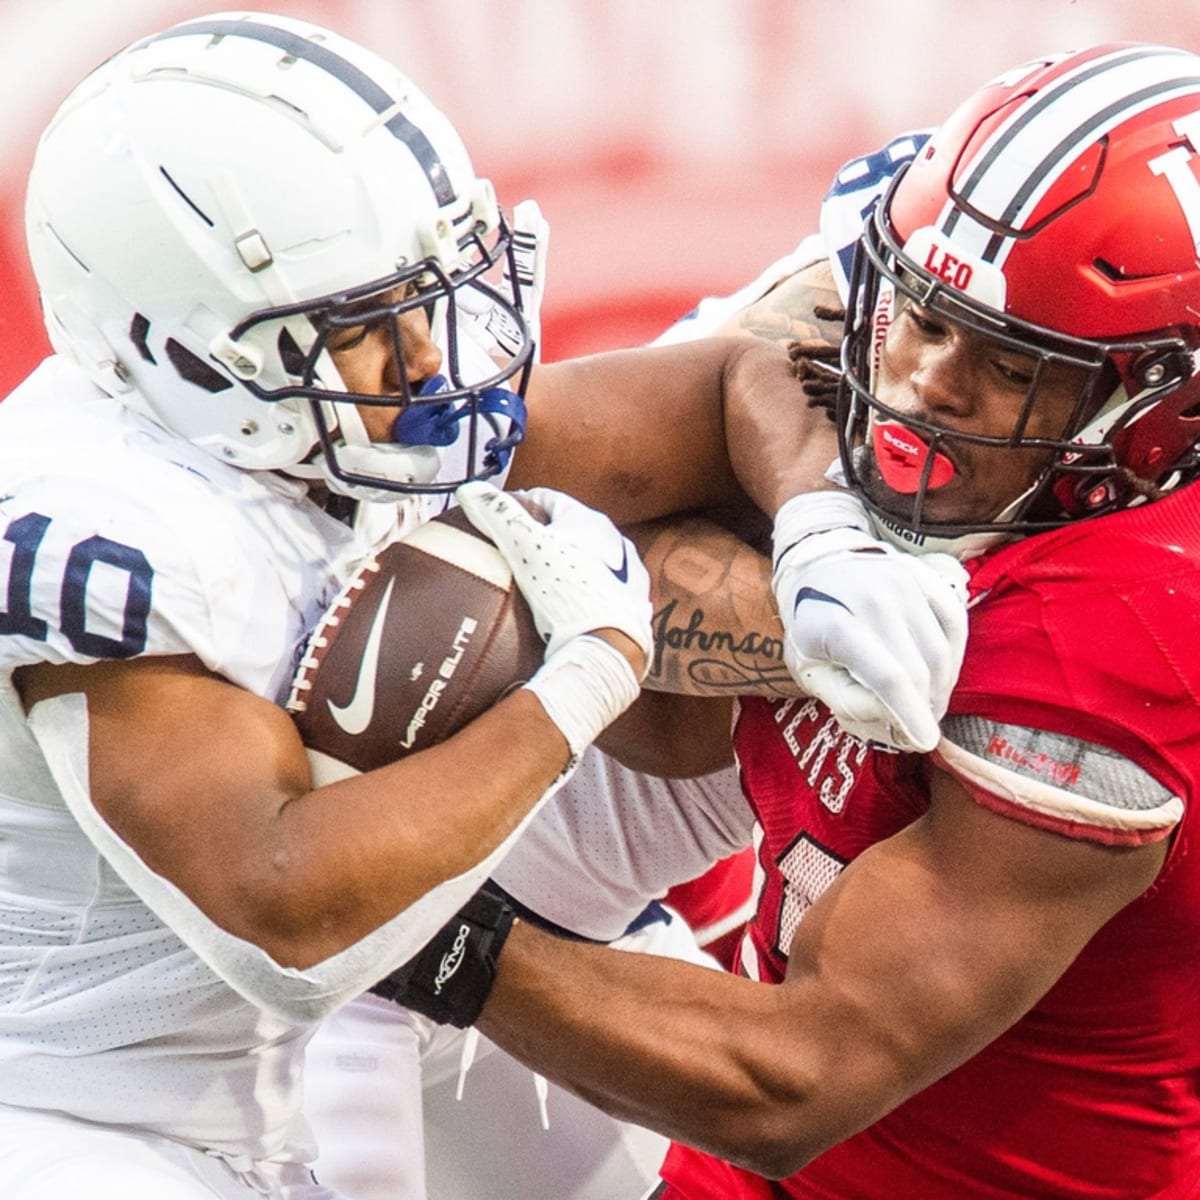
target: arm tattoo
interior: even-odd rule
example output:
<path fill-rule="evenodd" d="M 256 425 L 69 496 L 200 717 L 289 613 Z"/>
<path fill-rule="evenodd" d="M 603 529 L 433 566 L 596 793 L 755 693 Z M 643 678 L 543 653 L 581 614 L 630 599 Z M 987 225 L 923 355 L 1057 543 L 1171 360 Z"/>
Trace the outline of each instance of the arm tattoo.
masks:
<path fill-rule="evenodd" d="M 653 615 L 654 655 L 646 686 L 654 689 L 692 695 L 753 694 L 787 697 L 793 689 L 782 659 L 782 642 L 762 632 L 722 628 L 699 606 L 680 606 L 679 601 L 671 600 Z"/>
<path fill-rule="evenodd" d="M 692 517 L 652 523 L 636 535 L 652 579 L 654 650 L 647 686 L 655 690 L 691 695 L 735 695 L 793 696 L 798 693 L 783 661 L 782 628 L 771 597 L 769 561 L 727 530 L 703 518 Z"/>
<path fill-rule="evenodd" d="M 762 297 L 741 310 L 720 332 L 750 334 L 776 343 L 807 342 L 825 342 L 836 347 L 841 341 L 841 302 L 826 264 L 822 261 L 783 280 Z"/>

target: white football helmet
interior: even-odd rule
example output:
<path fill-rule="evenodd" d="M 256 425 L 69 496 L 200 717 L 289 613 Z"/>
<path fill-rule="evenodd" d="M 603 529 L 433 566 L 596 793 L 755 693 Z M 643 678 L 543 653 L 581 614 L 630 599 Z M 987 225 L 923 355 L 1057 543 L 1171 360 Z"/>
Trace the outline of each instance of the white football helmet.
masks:
<path fill-rule="evenodd" d="M 65 101 L 40 140 L 27 192 L 27 238 L 52 344 L 83 367 L 100 386 L 185 439 L 239 467 L 324 476 L 336 490 L 373 498 L 415 491 L 449 491 L 464 480 L 498 472 L 524 432 L 523 395 L 532 349 L 517 297 L 494 285 L 505 267 L 514 278 L 509 230 L 487 181 L 476 177 L 463 144 L 446 118 L 398 69 L 352 41 L 302 21 L 255 13 L 224 13 L 185 22 L 130 46 L 89 75 Z M 402 363 L 399 315 L 422 308 L 443 355 L 442 375 L 410 384 L 403 369 L 393 395 L 367 395 L 348 391 L 325 345 L 336 332 L 386 323 Z M 467 366 L 455 294 L 505 309 L 518 333 L 515 352 L 502 368 L 479 352 Z M 355 405 L 405 405 L 388 445 L 370 444 Z M 466 471 L 434 483 L 439 447 L 466 438 Z"/>

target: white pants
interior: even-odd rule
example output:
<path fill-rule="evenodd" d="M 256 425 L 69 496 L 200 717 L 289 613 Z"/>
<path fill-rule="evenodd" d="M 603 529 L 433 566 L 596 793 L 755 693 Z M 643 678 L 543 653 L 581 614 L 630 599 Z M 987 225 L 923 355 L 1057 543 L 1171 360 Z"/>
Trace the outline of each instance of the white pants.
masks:
<path fill-rule="evenodd" d="M 0 1106 L 0 1196 L 7 1200 L 166 1200 L 344 1200 L 334 1191 L 315 1182 L 307 1166 L 233 1162 L 154 1134 L 82 1122 L 64 1115 Z"/>
<path fill-rule="evenodd" d="M 535 1075 L 481 1037 L 468 1072 L 459 1080 L 467 1032 L 438 1026 L 389 1002 L 368 995 L 335 1012 L 309 1044 L 305 1070 L 305 1111 L 319 1143 L 316 1175 L 352 1200 L 637 1200 L 655 1183 L 667 1143 L 659 1134 L 613 1119 L 554 1085 L 545 1086 L 545 1110 L 550 1128 L 543 1127 Z M 678 917 L 668 925 L 654 925 L 616 944 L 624 948 L 713 963 L 698 949 L 687 925 Z"/>

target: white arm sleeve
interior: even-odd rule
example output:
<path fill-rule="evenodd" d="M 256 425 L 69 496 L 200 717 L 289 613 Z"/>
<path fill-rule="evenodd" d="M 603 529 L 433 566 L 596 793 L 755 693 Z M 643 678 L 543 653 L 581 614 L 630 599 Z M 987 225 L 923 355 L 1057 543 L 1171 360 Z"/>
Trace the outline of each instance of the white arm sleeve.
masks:
<path fill-rule="evenodd" d="M 650 900 L 661 896 L 670 886 L 696 878 L 713 863 L 750 844 L 754 818 L 732 767 L 695 779 L 661 779 L 630 771 L 592 746 L 584 755 L 574 775 L 530 824 L 525 833 L 492 874 L 496 882 L 523 905 L 565 929 L 596 940 L 610 941 L 620 936 Z"/>
<path fill-rule="evenodd" d="M 88 717 L 85 696 L 73 693 L 41 701 L 30 712 L 28 722 L 70 812 L 89 839 L 131 890 L 215 972 L 249 1002 L 291 1023 L 302 1024 L 318 1020 L 365 991 L 393 969 L 413 956 L 483 883 L 531 819 L 538 806 L 506 840 L 474 868 L 435 887 L 406 910 L 334 956 L 303 970 L 281 967 L 260 947 L 218 927 L 176 884 L 153 871 L 105 820 L 92 803 L 88 781 Z"/>

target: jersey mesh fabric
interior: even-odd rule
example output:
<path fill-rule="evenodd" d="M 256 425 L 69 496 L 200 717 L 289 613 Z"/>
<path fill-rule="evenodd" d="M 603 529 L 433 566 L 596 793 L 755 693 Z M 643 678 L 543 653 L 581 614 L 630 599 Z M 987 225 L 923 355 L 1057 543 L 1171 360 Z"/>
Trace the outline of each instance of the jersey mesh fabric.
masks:
<path fill-rule="evenodd" d="M 95 660 L 137 654 L 192 654 L 237 683 L 273 700 L 284 690 L 307 628 L 339 586 L 350 561 L 364 551 L 350 531 L 303 499 L 299 485 L 234 471 L 125 411 L 63 362 L 51 358 L 0 406 L 0 523 L 10 544 L 8 609 L 0 656 L 6 680 L 0 699 L 0 1103 L 68 1112 L 95 1123 L 136 1126 L 228 1154 L 259 1158 L 308 1156 L 307 1136 L 294 1119 L 304 1031 L 267 1017 L 247 1004 L 210 970 L 131 892 L 72 821 L 31 735 L 9 675 L 21 663 Z"/>

